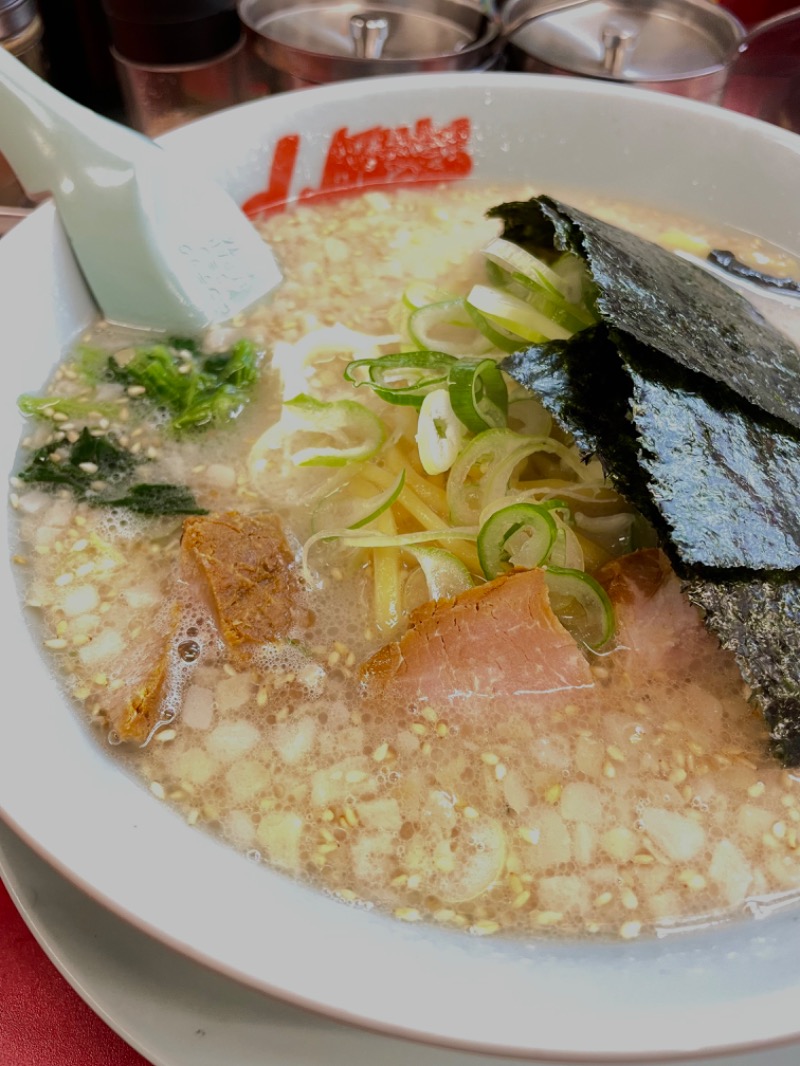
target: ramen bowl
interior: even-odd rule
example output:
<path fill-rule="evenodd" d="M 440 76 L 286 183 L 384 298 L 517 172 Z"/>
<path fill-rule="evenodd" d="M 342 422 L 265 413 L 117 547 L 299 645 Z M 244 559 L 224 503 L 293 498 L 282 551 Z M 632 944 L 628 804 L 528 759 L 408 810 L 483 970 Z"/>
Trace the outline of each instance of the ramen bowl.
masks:
<path fill-rule="evenodd" d="M 58 871 L 146 934 L 239 982 L 340 1020 L 433 1044 L 528 1058 L 611 1061 L 675 1058 L 789 1042 L 800 1034 L 796 1007 L 800 993 L 800 905 L 752 907 L 737 921 L 698 924 L 677 934 L 626 941 L 507 939 L 402 922 L 365 907 L 350 906 L 256 864 L 187 823 L 125 770 L 67 701 L 42 649 L 42 636 L 20 603 L 12 515 L 4 526 L 2 588 L 5 680 L 0 751 L 0 814 Z M 486 73 L 406 76 L 340 84 L 259 101 L 206 118 L 169 135 L 164 145 L 224 184 L 251 211 L 355 185 L 424 182 L 531 183 L 564 196 L 573 188 L 746 232 L 800 255 L 800 137 L 743 116 L 661 94 L 565 78 Z M 0 242 L 0 339 L 3 348 L 2 453 L 10 477 L 22 431 L 16 397 L 42 387 L 56 360 L 97 314 L 51 206 L 44 205 Z"/>

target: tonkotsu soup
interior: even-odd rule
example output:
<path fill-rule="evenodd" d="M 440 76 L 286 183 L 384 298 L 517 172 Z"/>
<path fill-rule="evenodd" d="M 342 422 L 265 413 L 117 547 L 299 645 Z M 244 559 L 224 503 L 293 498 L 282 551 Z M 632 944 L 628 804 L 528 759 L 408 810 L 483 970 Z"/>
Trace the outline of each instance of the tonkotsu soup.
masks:
<path fill-rule="evenodd" d="M 380 909 L 404 921 L 432 921 L 477 935 L 633 937 L 767 911 L 796 897 L 800 883 L 800 782 L 769 753 L 767 729 L 734 663 L 686 599 L 652 528 L 530 394 L 496 366 L 510 350 L 590 327 L 596 318 L 585 268 L 570 252 L 534 267 L 502 240 L 488 207 L 531 196 L 534 190 L 464 186 L 384 191 L 296 206 L 261 223 L 285 271 L 281 289 L 250 317 L 193 340 L 124 333 L 101 323 L 63 360 L 41 395 L 20 401 L 28 420 L 12 491 L 25 605 L 38 616 L 43 647 L 70 698 L 122 765 L 189 824 L 220 836 L 238 851 L 351 904 Z M 696 252 L 722 246 L 769 274 L 793 274 L 797 264 L 742 234 L 714 234 L 693 223 L 572 196 L 581 206 L 668 247 Z"/>

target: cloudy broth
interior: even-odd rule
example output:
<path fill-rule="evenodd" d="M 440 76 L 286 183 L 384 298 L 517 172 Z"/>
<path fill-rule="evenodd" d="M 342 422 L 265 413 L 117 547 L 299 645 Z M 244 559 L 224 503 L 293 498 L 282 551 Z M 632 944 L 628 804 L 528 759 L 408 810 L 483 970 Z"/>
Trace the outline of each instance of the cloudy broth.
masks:
<path fill-rule="evenodd" d="M 517 699 L 477 699 L 467 706 L 365 693 L 358 667 L 408 626 L 408 609 L 426 598 L 408 558 L 399 561 L 405 603 L 394 617 L 375 613 L 376 568 L 391 563 L 390 557 L 318 544 L 307 589 L 298 564 L 321 498 L 346 480 L 340 467 L 295 467 L 257 446 L 281 415 L 281 399 L 301 392 L 329 401 L 352 397 L 341 371 L 359 352 L 355 333 L 377 338 L 381 351 L 397 347 L 400 298 L 411 281 L 423 281 L 462 295 L 485 274 L 480 251 L 499 230 L 483 213 L 490 205 L 531 195 L 535 190 L 461 186 L 438 190 L 400 190 L 301 206 L 263 221 L 263 231 L 281 260 L 286 282 L 264 308 L 206 339 L 215 348 L 247 336 L 267 353 L 255 394 L 232 425 L 177 440 L 139 410 L 136 392 L 108 382 L 97 385 L 86 422 L 97 436 L 110 431 L 134 454 L 148 456 L 148 478 L 187 485 L 208 512 L 280 515 L 297 582 L 293 627 L 280 638 L 246 650 L 225 643 L 206 599 L 181 574 L 182 517 L 145 518 L 77 503 L 71 495 L 20 483 L 13 485 L 26 604 L 41 616 L 44 646 L 69 695 L 123 765 L 191 825 L 215 833 L 242 853 L 351 903 L 382 909 L 404 921 L 432 921 L 476 934 L 637 936 L 765 911 L 794 899 L 800 889 L 800 789 L 798 779 L 767 754 L 767 733 L 733 665 L 699 625 L 691 646 L 632 662 L 613 652 L 591 658 L 592 684 L 531 705 Z M 571 202 L 666 245 L 723 245 L 771 273 L 797 272 L 797 266 L 780 253 L 740 235 L 709 233 L 694 224 L 572 195 Z M 116 712 L 163 654 L 169 646 L 158 726 L 143 747 L 119 742 Z M 25 448 L 42 447 L 55 431 L 75 439 L 83 423 L 65 416 L 30 427 Z M 85 387 L 68 358 L 48 386 L 47 393 L 83 397 Z M 144 340 L 99 326 L 86 342 L 113 352 Z M 392 481 L 401 461 L 390 440 L 377 464 Z M 390 429 L 408 437 L 412 408 L 394 408 Z M 386 406 L 362 388 L 355 398 L 383 418 Z M 442 475 L 425 497 L 435 509 Z M 418 490 L 425 478 L 406 456 Z M 400 508 L 398 531 L 413 526 Z"/>

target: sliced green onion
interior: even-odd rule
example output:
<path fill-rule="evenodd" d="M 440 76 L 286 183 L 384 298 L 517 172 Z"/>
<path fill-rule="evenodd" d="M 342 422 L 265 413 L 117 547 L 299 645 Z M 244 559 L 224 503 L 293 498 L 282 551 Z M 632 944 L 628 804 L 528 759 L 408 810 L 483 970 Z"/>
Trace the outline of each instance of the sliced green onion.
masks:
<path fill-rule="evenodd" d="M 518 450 L 526 438 L 507 429 L 490 429 L 474 437 L 461 452 L 450 470 L 446 491 L 451 520 L 460 524 L 476 524 L 487 499 L 485 492 L 486 481 L 498 464 L 508 455 Z"/>
<path fill-rule="evenodd" d="M 502 238 L 495 238 L 484 248 L 483 253 L 489 261 L 500 267 L 519 280 L 558 297 L 566 298 L 566 287 L 562 278 L 544 262 L 514 243 Z"/>
<path fill-rule="evenodd" d="M 366 358 L 350 362 L 344 370 L 344 378 L 357 387 L 366 385 L 387 402 L 398 405 L 421 407 L 425 394 L 446 383 L 450 367 L 457 362 L 455 356 L 439 351 L 425 350 L 416 352 L 394 353 L 374 358 Z M 359 377 L 356 372 L 362 368 L 367 371 L 367 377 Z"/>
<path fill-rule="evenodd" d="M 429 282 L 419 280 L 410 282 L 403 294 L 403 302 L 408 309 L 415 310 L 433 304 L 451 301 L 457 298 L 454 294 L 441 289 Z"/>
<path fill-rule="evenodd" d="M 463 446 L 466 433 L 465 426 L 453 408 L 450 394 L 446 388 L 439 388 L 427 394 L 420 409 L 417 430 L 415 437 L 421 464 L 426 473 L 433 475 L 445 472 L 451 468 Z"/>
<path fill-rule="evenodd" d="M 526 437 L 516 435 L 518 443 L 518 447 L 505 453 L 486 474 L 484 484 L 485 502 L 508 494 L 510 480 L 515 469 L 525 460 L 538 453 L 544 453 L 552 455 L 570 469 L 578 480 L 586 480 L 589 476 L 587 468 L 568 447 L 550 437 Z"/>
<path fill-rule="evenodd" d="M 578 538 L 570 527 L 558 516 L 556 523 L 557 527 L 557 533 L 547 561 L 548 567 L 550 565 L 578 570 L 584 570 L 584 553 Z"/>
<path fill-rule="evenodd" d="M 477 537 L 477 530 L 474 526 L 459 528 L 454 527 L 436 530 L 429 530 L 400 534 L 385 534 L 369 530 L 332 529 L 319 531 L 311 536 L 305 543 L 302 550 L 302 567 L 304 578 L 308 583 L 313 584 L 313 579 L 308 564 L 308 557 L 312 548 L 321 541 L 337 540 L 344 546 L 355 548 L 389 548 L 394 547 L 405 548 L 416 545 L 449 540 L 463 540 L 474 541 Z"/>
<path fill-rule="evenodd" d="M 578 529 L 589 539 L 613 556 L 617 556 L 629 553 L 634 550 L 634 534 L 636 518 L 634 514 L 627 512 L 620 512 L 610 515 L 592 516 L 576 511 L 575 522 Z"/>
<path fill-rule="evenodd" d="M 448 381 L 449 395 L 453 410 L 462 423 L 473 433 L 479 433 L 491 428 L 503 428 L 507 425 L 508 391 L 500 369 L 493 359 L 485 359 L 479 362 L 460 361 L 451 366 Z"/>
<path fill-rule="evenodd" d="M 564 252 L 552 266 L 552 272 L 560 279 L 560 288 L 566 300 L 572 304 L 586 304 L 586 290 L 590 279 L 585 262 L 581 257 L 571 252 Z"/>
<path fill-rule="evenodd" d="M 535 343 L 541 343 L 545 340 L 560 339 L 568 339 L 574 331 L 568 330 L 558 324 L 524 300 L 506 291 L 497 289 L 484 285 L 474 285 L 466 299 L 468 303 L 488 318 L 491 323 L 507 330 L 525 340 Z"/>
<path fill-rule="evenodd" d="M 517 423 L 511 426 L 515 431 L 532 436 L 548 436 L 552 427 L 552 417 L 545 409 L 537 398 L 528 394 L 518 394 L 509 397 L 508 414 L 509 423 Z"/>
<path fill-rule="evenodd" d="M 436 350 L 455 356 L 483 355 L 493 346 L 476 327 L 467 310 L 464 299 L 458 298 L 424 306 L 413 311 L 408 320 L 408 331 L 413 341 L 421 348 Z"/>
<path fill-rule="evenodd" d="M 347 497 L 340 488 L 322 499 L 315 508 L 312 517 L 312 528 L 316 531 L 334 528 L 358 529 L 366 525 L 390 508 L 399 496 L 405 483 L 405 469 L 401 471 L 395 482 L 385 491 L 366 498 L 357 498 Z"/>
<path fill-rule="evenodd" d="M 602 586 L 593 578 L 583 571 L 547 565 L 544 570 L 552 609 L 564 626 L 576 640 L 594 650 L 602 648 L 612 637 L 615 627 L 614 607 Z"/>
<path fill-rule="evenodd" d="M 582 330 L 594 324 L 597 320 L 593 313 L 580 305 L 571 304 L 558 297 L 554 297 L 542 292 L 534 292 L 521 285 L 517 293 L 513 284 L 509 288 L 509 292 L 514 293 L 549 320 L 566 330 L 571 334 Z"/>
<path fill-rule="evenodd" d="M 438 547 L 406 546 L 405 550 L 418 562 L 427 583 L 428 595 L 431 600 L 449 599 L 473 587 L 475 582 L 466 565 L 449 551 Z"/>
<path fill-rule="evenodd" d="M 557 528 L 554 519 L 546 508 L 530 503 L 516 503 L 494 512 L 481 527 L 477 539 L 477 550 L 481 567 L 487 579 L 491 580 L 501 573 L 510 565 L 523 565 L 529 569 L 541 565 L 547 558 L 556 536 Z"/>
<path fill-rule="evenodd" d="M 486 316 L 465 300 L 465 307 L 476 328 L 481 332 L 494 347 L 501 351 L 511 353 L 517 351 L 524 343 L 519 336 L 511 332 L 498 324 L 492 324 Z"/>
<path fill-rule="evenodd" d="M 295 466 L 339 466 L 350 462 L 367 460 L 379 451 L 387 436 L 386 427 L 380 418 L 362 404 L 348 400 L 324 402 L 302 393 L 284 404 L 284 411 L 288 418 L 290 432 L 315 435 L 332 439 L 334 443 L 312 445 L 294 452 L 290 457 Z"/>

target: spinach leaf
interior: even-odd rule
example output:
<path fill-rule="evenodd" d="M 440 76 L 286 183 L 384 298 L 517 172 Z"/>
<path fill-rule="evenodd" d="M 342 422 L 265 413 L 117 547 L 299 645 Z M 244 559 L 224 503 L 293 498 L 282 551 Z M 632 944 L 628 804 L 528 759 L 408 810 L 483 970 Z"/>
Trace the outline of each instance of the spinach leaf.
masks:
<path fill-rule="evenodd" d="M 103 497 L 92 502 L 96 505 L 125 508 L 141 515 L 154 516 L 162 516 L 183 514 L 204 515 L 209 511 L 199 507 L 190 491 L 182 485 L 139 483 L 130 487 L 124 495 L 116 498 Z"/>
<path fill-rule="evenodd" d="M 123 448 L 110 436 L 95 436 L 85 427 L 75 443 L 54 442 L 37 449 L 28 466 L 17 475 L 23 482 L 38 484 L 48 489 L 68 488 L 76 498 L 98 507 L 123 507 L 145 515 L 200 514 L 208 513 L 199 507 L 189 489 L 185 487 L 165 484 L 144 484 L 128 485 L 134 470 L 144 460 Z M 118 487 L 124 491 L 120 497 L 113 492 Z"/>
<path fill-rule="evenodd" d="M 166 343 L 138 349 L 130 360 L 122 364 L 112 356 L 108 361 L 108 376 L 127 387 L 138 386 L 144 390 L 144 398 L 153 405 L 168 412 L 172 429 L 178 433 L 194 431 L 227 421 L 237 416 L 247 402 L 258 375 L 258 353 L 251 341 L 240 340 L 226 353 L 203 355 L 195 342 L 182 339 L 175 339 Z"/>

